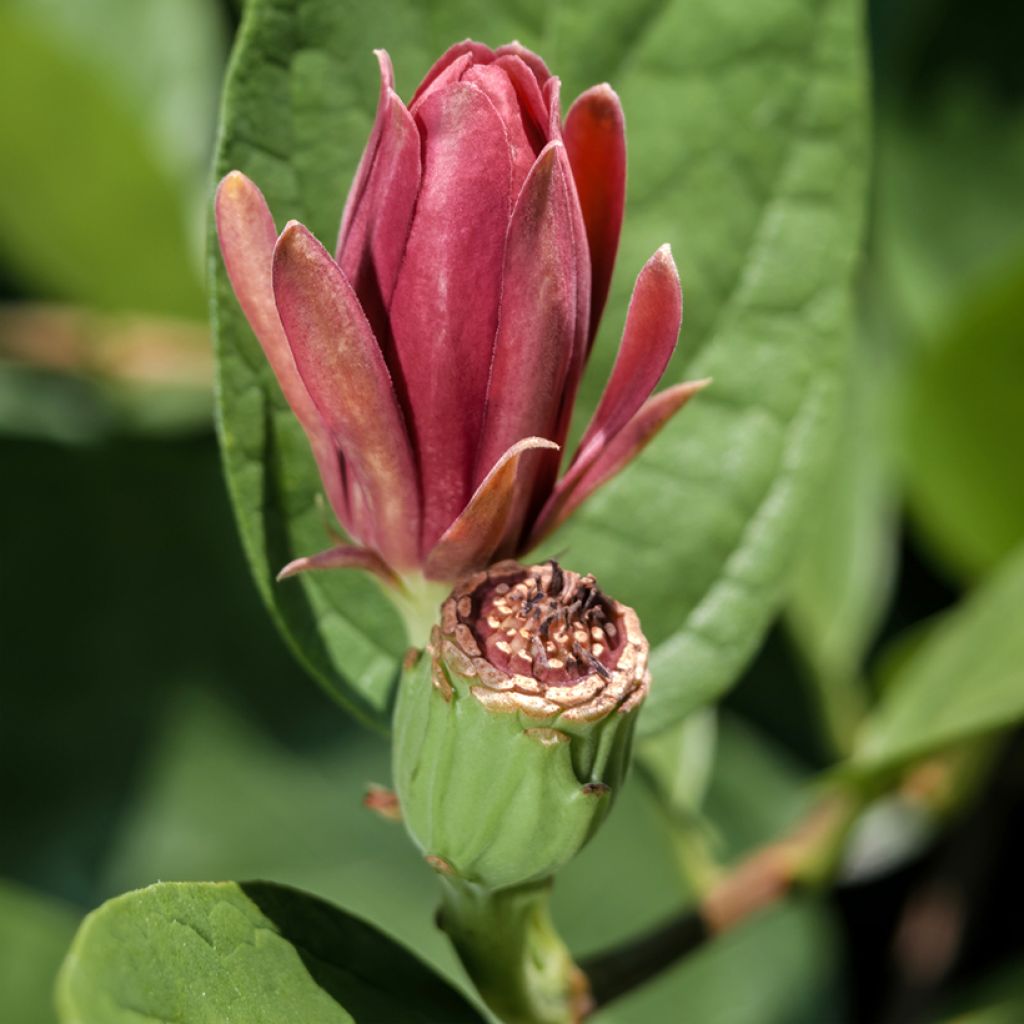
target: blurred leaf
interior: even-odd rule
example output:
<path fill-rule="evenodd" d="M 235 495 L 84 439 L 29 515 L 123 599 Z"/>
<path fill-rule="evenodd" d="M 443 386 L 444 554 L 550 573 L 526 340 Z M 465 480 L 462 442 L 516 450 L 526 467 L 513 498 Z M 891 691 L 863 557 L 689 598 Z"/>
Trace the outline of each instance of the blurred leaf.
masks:
<path fill-rule="evenodd" d="M 217 173 L 238 167 L 260 184 L 279 223 L 297 217 L 328 243 L 335 237 L 345 189 L 364 143 L 377 93 L 369 49 L 388 47 L 406 90 L 448 44 L 467 35 L 496 40 L 516 37 L 538 50 L 565 79 L 565 98 L 606 77 L 621 93 L 629 123 L 631 160 L 629 212 L 612 302 L 581 401 L 581 416 L 592 406 L 611 359 L 632 279 L 648 255 L 667 239 L 675 245 L 689 304 L 681 360 L 668 377 L 713 374 L 715 381 L 633 468 L 597 497 L 575 525 L 552 540 L 551 549 L 569 548 L 565 559 L 595 572 L 609 592 L 639 609 L 649 636 L 660 645 L 653 661 L 659 680 L 640 724 L 647 732 L 667 726 L 727 688 L 752 652 L 779 601 L 820 457 L 830 437 L 849 307 L 848 286 L 859 241 L 865 157 L 860 5 L 854 0 L 789 0 L 767 7 L 700 2 L 563 4 L 547 12 L 488 8 L 460 2 L 424 8 L 396 1 L 368 8 L 349 4 L 254 0 L 248 5 L 227 88 Z M 272 575 L 294 555 L 321 549 L 328 539 L 317 501 L 319 482 L 297 424 L 287 412 L 213 250 L 224 460 L 243 538 L 259 587 L 279 623 L 314 674 L 362 716 L 383 721 L 391 682 L 390 664 L 403 646 L 397 618 L 351 574 L 309 574 L 294 586 L 274 588 Z"/>
<path fill-rule="evenodd" d="M 78 925 L 80 914 L 68 906 L 0 879 L 0 1018 L 13 1024 L 53 1024 L 56 1020 L 53 989 L 58 969 Z"/>
<path fill-rule="evenodd" d="M 305 1024 L 400 1021 L 429 1023 L 484 1021 L 480 1015 L 406 950 L 369 925 L 310 895 L 270 883 L 162 883 L 111 900 L 85 918 L 60 975 L 58 1002 L 61 1018 L 69 1024 L 82 1021 L 127 1024 L 143 1019 L 175 1020 L 181 1024 L 275 1024 L 285 1020 L 301 1020 Z"/>
<path fill-rule="evenodd" d="M 845 397 L 840 438 L 800 556 L 787 611 L 790 629 L 807 661 L 826 723 L 838 749 L 845 749 L 858 720 L 864 700 L 858 681 L 865 655 L 885 611 L 893 581 L 897 539 L 897 497 L 891 462 L 892 384 L 864 337 L 860 339 L 850 365 L 850 386 Z"/>
<path fill-rule="evenodd" d="M 812 795 L 807 772 L 770 739 L 737 717 L 722 715 L 715 764 L 703 811 L 721 841 L 720 860 L 732 861 L 759 845 L 777 838 L 789 828 L 808 807 Z"/>
<path fill-rule="evenodd" d="M 108 861 L 102 888 L 108 895 L 168 878 L 193 880 L 236 876 L 265 877 L 314 891 L 379 924 L 450 975 L 460 971 L 444 937 L 432 923 L 437 902 L 436 881 L 401 828 L 374 815 L 361 804 L 368 782 L 389 780 L 389 752 L 382 740 L 350 732 L 317 757 L 296 758 L 208 695 L 193 691 L 183 695 L 139 777 L 137 798 Z"/>
<path fill-rule="evenodd" d="M 90 907 L 110 893 L 97 893 L 97 878 L 125 807 L 135 797 L 142 765 L 167 708 L 176 707 L 184 681 L 203 683 L 265 722 L 279 736 L 328 732 L 344 716 L 316 689 L 308 686 L 275 632 L 266 628 L 265 614 L 250 584 L 225 496 L 218 454 L 212 436 L 158 442 L 125 437 L 83 450 L 5 438 L 0 446 L 0 471 L 6 491 L 21 498 L 0 503 L 0 557 L 6 582 L 0 589 L 0 641 L 4 681 L 0 689 L 0 775 L 17 783 L 0 787 L 0 872 Z"/>
<path fill-rule="evenodd" d="M 156 434 L 209 429 L 212 410 L 212 359 L 207 328 L 202 323 L 160 317 L 98 313 L 87 309 L 43 304 L 20 303 L 0 307 L 0 432 L 69 443 L 90 443 L 117 431 Z"/>
<path fill-rule="evenodd" d="M 719 712 L 710 732 L 707 721 L 691 718 L 640 743 L 638 758 L 640 773 L 671 823 L 679 866 L 687 880 L 698 889 L 712 882 L 721 866 L 735 861 L 759 845 L 780 837 L 807 807 L 811 794 L 806 773 L 762 734 L 729 712 Z"/>
<path fill-rule="evenodd" d="M 993 568 L 1024 536 L 1024 472 L 1021 461 L 1024 450 L 1024 410 L 1021 403 L 1021 383 L 1024 378 L 1024 260 L 1012 272 L 974 297 L 916 361 L 908 382 L 905 418 L 905 471 L 912 513 L 932 546 L 946 563 L 962 575 L 975 576 Z"/>
<path fill-rule="evenodd" d="M 870 271 L 873 297 L 888 307 L 886 322 L 899 349 L 916 348 L 944 329 L 949 317 L 956 314 L 965 297 L 1019 259 L 1024 246 L 1024 219 L 1011 213 L 1021 211 L 1020 181 L 1024 175 L 1024 112 L 1010 109 L 965 81 L 949 84 L 929 105 L 880 110 L 876 128 L 877 143 L 875 203 Z"/>
<path fill-rule="evenodd" d="M 934 1018 L 942 1024 L 1018 1024 L 1024 1017 L 1024 969 L 1016 958 L 983 977 L 977 982 L 954 994 L 947 1009 Z"/>
<path fill-rule="evenodd" d="M 1024 717 L 1024 632 L 1019 627 L 1020 611 L 1024 604 L 1024 548 L 1019 548 L 991 577 L 935 625 L 905 660 L 861 731 L 852 764 L 854 768 L 876 770 L 958 742 L 982 732 L 1010 726 Z"/>
<path fill-rule="evenodd" d="M 34 286 L 61 297 L 110 308 L 202 315 L 205 303 L 186 226 L 180 185 L 156 152 L 146 128 L 149 111 L 134 109 L 129 88 L 108 70 L 117 64 L 96 62 L 56 29 L 58 23 L 33 4 L 19 2 L 0 7 L 0 93 L 10 99 L 0 106 L 0 226 L 0 258 L 11 270 Z M 142 36 L 131 40 L 130 48 L 144 48 Z M 105 24 L 94 20 L 94 32 Z"/>
<path fill-rule="evenodd" d="M 650 983 L 593 1016 L 593 1024 L 636 1024 L 642 1022 L 692 1021 L 701 1024 L 815 1024 L 846 1019 L 840 1001 L 841 982 L 838 969 L 838 942 L 834 927 L 823 909 L 806 900 L 776 908 L 719 938 Z"/>
<path fill-rule="evenodd" d="M 92 67 L 132 109 L 140 130 L 147 136 L 163 168 L 180 178 L 184 191 L 206 190 L 221 76 L 227 48 L 224 19 L 217 3 L 205 0 L 91 0 L 87 5 L 75 0 L 7 0 L 24 11 L 30 11 L 43 21 L 51 37 Z M 196 204 L 197 230 L 203 204 L 198 195 Z"/>
<path fill-rule="evenodd" d="M 697 812 L 706 794 L 716 759 L 718 732 L 718 720 L 716 710 L 705 708 L 688 716 L 680 722 L 646 739 L 639 744 L 636 755 L 639 767 L 667 807 L 684 817 Z"/>

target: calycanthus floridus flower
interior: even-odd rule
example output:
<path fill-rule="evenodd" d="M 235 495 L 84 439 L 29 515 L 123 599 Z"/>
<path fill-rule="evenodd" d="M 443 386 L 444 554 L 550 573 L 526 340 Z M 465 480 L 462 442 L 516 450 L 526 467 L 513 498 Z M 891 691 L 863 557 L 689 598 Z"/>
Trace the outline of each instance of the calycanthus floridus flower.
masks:
<path fill-rule="evenodd" d="M 561 121 L 558 81 L 537 56 L 515 43 L 494 50 L 467 40 L 441 56 L 406 106 L 396 93 L 390 59 L 378 50 L 382 84 L 375 124 L 348 197 L 334 256 L 294 220 L 279 234 L 258 186 L 235 170 L 218 187 L 215 208 L 221 250 L 236 295 L 312 448 L 330 506 L 353 541 L 289 563 L 282 577 L 307 569 L 359 566 L 392 582 L 412 571 L 443 582 L 530 549 L 632 458 L 702 383 L 682 383 L 650 397 L 675 348 L 683 312 L 678 275 L 667 245 L 652 255 L 636 281 L 619 353 L 596 412 L 566 472 L 559 478 L 560 458 L 580 380 L 607 295 L 623 213 L 625 178 L 624 121 L 618 98 L 606 84 L 584 91 Z"/>

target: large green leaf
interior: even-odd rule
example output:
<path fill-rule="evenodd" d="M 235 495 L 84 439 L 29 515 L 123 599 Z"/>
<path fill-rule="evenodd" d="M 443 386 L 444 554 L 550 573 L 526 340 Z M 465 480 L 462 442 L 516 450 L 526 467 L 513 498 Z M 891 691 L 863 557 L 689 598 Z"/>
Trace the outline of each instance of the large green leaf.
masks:
<path fill-rule="evenodd" d="M 1020 400 L 1020 383 L 1024 376 L 1024 261 L 968 301 L 957 318 L 917 360 L 909 380 L 905 415 L 906 459 L 905 470 L 912 511 L 932 545 L 945 562 L 966 576 L 976 575 L 991 568 L 1024 537 L 1024 474 L 1021 470 L 1021 454 L 1024 449 L 1024 412 Z"/>
<path fill-rule="evenodd" d="M 109 901 L 87 917 L 73 943 L 58 983 L 58 1005 L 62 1021 L 128 1024 L 142 1020 L 173 1020 L 183 1024 L 278 1024 L 286 1020 L 301 1020 L 305 1024 L 344 1024 L 398 1020 L 427 1024 L 483 1021 L 482 1016 L 411 954 L 365 923 L 312 896 L 270 883 L 160 883 Z"/>
<path fill-rule="evenodd" d="M 563 78 L 565 98 L 604 78 L 619 90 L 627 113 L 631 166 L 627 223 L 607 321 L 581 399 L 580 416 L 592 408 L 623 320 L 625 298 L 644 259 L 665 240 L 674 244 L 688 298 L 681 358 L 668 375 L 711 374 L 715 382 L 645 455 L 548 546 L 575 566 L 593 570 L 612 594 L 638 607 L 654 642 L 657 682 L 641 727 L 664 727 L 728 687 L 757 643 L 777 606 L 821 455 L 831 437 L 848 320 L 848 287 L 859 239 L 865 158 L 860 6 L 856 0 L 785 0 L 759 5 L 696 0 L 621 5 L 608 0 L 484 9 L 467 1 L 441 3 L 250 0 L 229 76 L 217 171 L 240 167 L 261 186 L 279 223 L 298 217 L 328 244 L 335 234 L 346 189 L 366 136 L 376 95 L 371 47 L 390 49 L 406 96 L 437 52 L 467 34 L 495 43 L 515 37 L 539 51 Z M 313 672 L 363 717 L 383 720 L 395 657 L 403 645 L 396 617 L 364 582 L 344 573 L 323 574 L 275 588 L 272 575 L 293 555 L 318 550 L 328 542 L 317 477 L 296 424 L 289 415 L 238 309 L 215 251 L 212 257 L 220 370 L 220 412 L 225 464 L 244 542 L 261 590 L 280 625 Z"/>
<path fill-rule="evenodd" d="M 53 1002 L 53 984 L 61 962 L 78 924 L 80 914 L 70 907 L 9 882 L 0 880 L 0 1019 L 21 1024 L 53 1024 L 56 1018 Z"/>
<path fill-rule="evenodd" d="M 1020 627 L 1020 616 L 1024 603 L 1024 548 L 1020 548 L 959 607 L 928 631 L 895 673 L 878 707 L 864 724 L 854 758 L 854 768 L 875 769 L 898 763 L 985 732 L 1012 725 L 1024 718 L 1024 632 Z"/>

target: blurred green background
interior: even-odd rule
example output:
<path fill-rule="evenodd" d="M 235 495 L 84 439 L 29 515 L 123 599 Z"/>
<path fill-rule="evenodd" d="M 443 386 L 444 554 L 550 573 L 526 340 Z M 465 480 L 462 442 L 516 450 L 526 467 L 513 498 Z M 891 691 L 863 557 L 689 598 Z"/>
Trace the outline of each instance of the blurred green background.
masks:
<path fill-rule="evenodd" d="M 460 971 L 432 924 L 433 880 L 398 830 L 360 806 L 366 782 L 388 780 L 386 743 L 351 723 L 300 671 L 260 606 L 231 521 L 213 430 L 203 259 L 208 172 L 221 78 L 237 16 L 236 3 L 206 0 L 6 0 L 0 8 L 0 462 L 2 472 L 0 665 L 0 1021 L 49 1021 L 51 978 L 82 913 L 113 894 L 160 879 L 269 878 L 309 888 L 379 922 L 457 979 Z M 806 780 L 834 758 L 829 743 L 842 728 L 842 699 L 861 700 L 854 679 L 879 687 L 927 620 L 984 580 L 1024 538 L 1024 71 L 1018 54 L 1024 19 L 1013 3 L 877 2 L 869 16 L 876 108 L 870 230 L 860 291 L 857 371 L 848 421 L 832 476 L 787 613 L 719 717 L 687 723 L 704 824 L 729 857 L 779 832 L 807 798 Z M 990 743 L 987 782 L 941 837 L 926 843 L 906 822 L 883 833 L 898 847 L 824 905 L 798 901 L 753 923 L 599 1016 L 602 1021 L 811 1022 L 940 1020 L 967 1007 L 989 1007 L 992 1020 L 1024 1020 L 1024 927 L 1006 911 L 1024 897 L 1018 866 L 1024 851 L 1024 748 L 1013 735 Z M 558 884 L 555 911 L 574 949 L 583 953 L 664 917 L 685 898 L 678 831 L 639 773 L 609 827 Z M 914 940 L 929 912 L 957 925 L 953 950 L 920 966 Z M 610 893 L 598 906 L 588 893 L 599 883 Z"/>

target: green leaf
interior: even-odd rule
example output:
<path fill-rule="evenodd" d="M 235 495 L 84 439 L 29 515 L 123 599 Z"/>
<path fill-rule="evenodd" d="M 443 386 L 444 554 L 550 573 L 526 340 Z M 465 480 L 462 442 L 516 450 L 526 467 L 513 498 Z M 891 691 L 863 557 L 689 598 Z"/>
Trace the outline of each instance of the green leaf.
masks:
<path fill-rule="evenodd" d="M 80 914 L 71 908 L 7 881 L 0 880 L 0 1019 L 21 1024 L 53 1024 L 56 1018 L 53 1000 L 53 988 L 58 969 L 80 919 Z"/>
<path fill-rule="evenodd" d="M 841 434 L 796 571 L 787 609 L 788 625 L 808 666 L 826 727 L 838 749 L 846 751 L 866 699 L 859 683 L 865 655 L 886 608 L 894 577 L 898 525 L 896 487 L 892 465 L 892 385 L 890 372 L 864 336 L 860 336 L 852 364 L 850 385 L 844 402 Z"/>
<path fill-rule="evenodd" d="M 89 57 L 82 42 L 57 31 L 54 20 L 31 4 L 18 2 L 0 8 L 0 94 L 9 98 L 0 108 L 0 226 L 0 260 L 24 280 L 60 297 L 111 308 L 197 315 L 203 311 L 203 297 L 179 182 L 164 164 L 147 131 L 143 112 L 134 108 L 126 85 Z"/>
<path fill-rule="evenodd" d="M 275 1024 L 290 1019 L 309 1024 L 343 1024 L 397 1020 L 413 1022 L 482 1021 L 483 1017 L 412 955 L 369 925 L 310 895 L 272 883 L 162 883 L 110 900 L 86 918 L 65 961 L 57 988 L 61 1020 L 133 1024 L 141 1019 L 172 1020 L 185 1024 Z"/>
<path fill-rule="evenodd" d="M 849 313 L 848 287 L 859 241 L 865 171 L 864 84 L 860 4 L 854 0 L 783 0 L 769 6 L 673 1 L 633 5 L 575 0 L 552 7 L 484 9 L 472 3 L 359 5 L 322 0 L 250 0 L 229 76 L 217 171 L 241 168 L 261 186 L 279 223 L 298 217 L 328 244 L 335 236 L 345 191 L 367 135 L 377 92 L 369 50 L 382 45 L 391 51 L 404 95 L 446 45 L 468 35 L 495 42 L 514 37 L 541 53 L 563 79 L 566 102 L 586 86 L 606 78 L 621 94 L 629 127 L 630 187 L 625 232 L 605 327 L 582 393 L 576 428 L 592 407 L 611 362 L 632 280 L 649 254 L 666 240 L 674 244 L 688 300 L 680 358 L 667 379 L 711 374 L 716 380 L 627 473 L 597 497 L 573 525 L 550 542 L 571 564 L 594 571 L 609 592 L 638 608 L 657 650 L 653 661 L 658 680 L 639 727 L 653 732 L 721 693 L 739 673 L 777 607 L 820 461 L 832 433 Z M 318 678 L 364 718 L 383 720 L 391 684 L 389 665 L 403 646 L 397 620 L 380 597 L 349 573 L 320 574 L 277 588 L 272 575 L 293 556 L 328 544 L 313 463 L 231 293 L 214 246 L 212 258 L 220 370 L 220 417 L 226 469 L 244 541 L 259 586 L 281 627 Z"/>
<path fill-rule="evenodd" d="M 1019 548 L 990 578 L 924 636 L 893 677 L 881 701 L 863 727 L 853 761 L 853 768 L 875 770 L 929 753 L 987 731 L 1007 727 L 1024 718 L 1024 632 L 1019 627 L 1020 608 L 1024 607 L 1024 548 Z"/>
<path fill-rule="evenodd" d="M 1020 383 L 1024 375 L 1024 265 L 1024 260 L 965 304 L 959 316 L 920 354 L 909 377 L 905 412 L 906 478 L 912 514 L 936 553 L 959 574 L 972 578 L 989 570 L 1024 537 L 1024 474 L 1021 470 L 1021 453 L 1024 448 L 1024 412 L 1020 400 Z"/>

